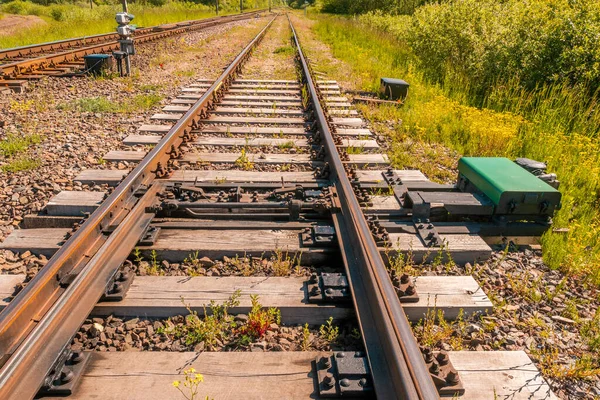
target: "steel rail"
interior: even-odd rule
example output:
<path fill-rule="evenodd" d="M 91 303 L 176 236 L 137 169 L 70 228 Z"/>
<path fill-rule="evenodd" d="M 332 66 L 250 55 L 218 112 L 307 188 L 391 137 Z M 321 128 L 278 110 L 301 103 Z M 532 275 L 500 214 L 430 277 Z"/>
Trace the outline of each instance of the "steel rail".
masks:
<path fill-rule="evenodd" d="M 117 40 L 103 42 L 90 46 L 80 47 L 52 54 L 42 55 L 38 57 L 29 59 L 0 64 L 0 76 L 7 78 L 17 78 L 22 74 L 33 73 L 37 70 L 42 70 L 46 68 L 51 68 L 63 63 L 80 59 L 87 55 L 98 53 L 105 53 L 120 48 Z M 142 43 L 178 34 L 240 20 L 248 19 L 264 11 L 262 9 L 245 14 L 237 14 L 229 16 L 200 20 L 196 23 L 182 26 L 177 25 L 173 28 L 157 32 L 151 32 L 150 28 L 147 28 L 148 33 L 135 35 L 135 40 Z"/>
<path fill-rule="evenodd" d="M 321 99 L 291 20 L 289 20 L 317 123 L 324 139 L 327 150 L 327 157 L 332 173 L 331 178 L 336 190 L 339 203 L 339 211 L 332 214 L 353 295 L 353 299 L 366 347 L 377 397 L 383 399 L 439 399 L 438 394 L 405 314 L 390 279 L 385 265 L 358 203 L 335 144 L 325 111 L 321 105 Z"/>
<path fill-rule="evenodd" d="M 153 215 L 146 211 L 146 207 L 156 200 L 157 185 L 152 185 L 156 173 L 160 171 L 174 155 L 174 150 L 190 138 L 189 133 L 223 95 L 256 45 L 260 42 L 273 22 L 274 17 L 242 51 L 203 95 L 136 167 L 51 259 L 48 263 L 0 314 L 0 346 L 4 363 L 0 371 L 0 399 L 18 399 L 33 398 L 63 347 L 68 344 L 103 292 L 110 277 L 133 249 Z M 60 285 L 60 279 L 73 270 L 77 273 L 65 288 Z M 149 188 L 139 201 L 136 191 L 141 188 Z M 104 232 L 113 226 L 117 226 L 112 233 Z"/>

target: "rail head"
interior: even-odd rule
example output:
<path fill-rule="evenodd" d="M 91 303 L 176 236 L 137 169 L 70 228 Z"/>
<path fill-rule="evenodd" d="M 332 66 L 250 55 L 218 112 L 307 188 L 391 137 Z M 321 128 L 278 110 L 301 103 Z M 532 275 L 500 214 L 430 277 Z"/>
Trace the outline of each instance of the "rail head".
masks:
<path fill-rule="evenodd" d="M 326 146 L 328 161 L 333 172 L 333 179 L 339 199 L 341 212 L 333 215 L 335 227 L 344 230 L 340 233 L 346 240 L 340 240 L 355 305 L 373 375 L 376 392 L 379 398 L 392 399 L 438 399 L 439 395 L 428 371 L 408 321 L 388 275 L 387 269 L 377 247 L 363 214 L 337 149 L 326 113 L 321 104 L 321 97 L 313 79 L 311 69 L 303 53 L 299 39 L 291 20 L 288 15 L 290 26 L 316 119 Z"/>

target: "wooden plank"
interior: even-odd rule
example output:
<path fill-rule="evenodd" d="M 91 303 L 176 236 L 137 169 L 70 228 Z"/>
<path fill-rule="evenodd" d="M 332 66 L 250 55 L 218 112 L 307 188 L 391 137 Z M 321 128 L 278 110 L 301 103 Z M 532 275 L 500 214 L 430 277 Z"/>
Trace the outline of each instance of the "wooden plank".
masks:
<path fill-rule="evenodd" d="M 327 102 L 347 102 L 349 101 L 347 97 L 341 96 L 324 96 L 324 100 Z"/>
<path fill-rule="evenodd" d="M 255 154 L 251 153 L 246 155 L 250 162 L 261 164 L 304 164 L 308 165 L 321 166 L 323 162 L 310 160 L 310 154 L 275 154 L 271 153 L 265 154 Z M 185 154 L 180 161 L 187 162 L 233 163 L 241 156 L 236 153 L 219 153 L 209 152 L 191 153 Z M 379 154 L 359 154 L 357 155 L 349 155 L 349 160 L 347 163 L 360 166 L 369 165 L 388 165 L 387 156 Z"/>
<path fill-rule="evenodd" d="M 371 131 L 369 129 L 363 128 L 338 128 L 336 129 L 336 133 L 337 135 L 358 136 L 368 136 L 372 135 Z"/>
<path fill-rule="evenodd" d="M 130 135 L 123 139 L 123 144 L 127 146 L 142 145 L 155 145 L 161 140 L 161 136 L 155 135 Z"/>
<path fill-rule="evenodd" d="M 92 312 L 93 316 L 102 316 L 113 315 L 121 317 L 134 317 L 142 315 L 147 318 L 164 318 L 188 314 L 187 306 L 203 315 L 203 307 L 213 300 L 220 303 L 226 300 L 237 290 L 241 290 L 240 305 L 229 310 L 230 314 L 249 313 L 251 306 L 250 295 L 258 295 L 264 307 L 275 307 L 281 310 L 283 324 L 288 325 L 304 324 L 319 325 L 331 316 L 337 321 L 354 316 L 354 311 L 350 302 L 344 305 L 317 305 L 305 302 L 307 295 L 304 277 L 196 277 L 166 276 L 136 276 L 124 300 L 117 302 L 102 302 L 97 304 Z M 493 306 L 473 278 L 469 276 L 423 276 L 414 278 L 420 298 L 418 303 L 404 303 L 403 307 L 410 322 L 417 322 L 434 309 L 443 311 L 447 320 L 454 320 L 462 309 L 466 316 L 491 310 Z M 0 275 L 0 295 L 6 294 L 0 298 L 8 297 L 16 285 L 25 279 L 25 275 Z M 8 304 L 8 300 L 0 301 L 0 310 Z"/>
<path fill-rule="evenodd" d="M 487 260 L 491 255 L 492 251 L 488 244 L 478 235 L 474 234 L 438 234 L 444 242 L 444 247 L 432 248 L 426 247 L 420 238 L 416 234 L 406 233 L 389 233 L 389 240 L 391 244 L 391 248 L 406 255 L 412 255 L 415 262 L 419 263 L 425 261 L 431 262 L 437 257 L 447 260 L 449 254 L 457 264 L 474 263 L 472 262 Z M 398 222 L 397 225 L 407 225 L 412 226 L 412 223 Z"/>
<path fill-rule="evenodd" d="M 289 84 L 294 84 L 298 82 L 295 80 L 274 80 L 254 79 L 237 79 L 233 82 L 238 83 L 263 83 L 280 84 L 284 84 L 282 85 Z"/>
<path fill-rule="evenodd" d="M 306 113 L 302 110 L 298 110 L 278 109 L 277 107 L 267 108 L 266 107 L 262 108 L 235 107 L 224 107 L 220 106 L 215 110 L 211 113 L 224 114 L 230 113 L 235 114 L 266 114 L 275 116 L 280 115 L 291 115 L 303 117 Z"/>
<path fill-rule="evenodd" d="M 197 145 L 229 146 L 281 146 L 292 147 L 292 143 L 296 147 L 306 147 L 309 145 L 307 139 L 292 139 L 270 138 L 239 138 L 217 137 L 210 137 L 206 138 L 199 138 L 193 142 Z"/>
<path fill-rule="evenodd" d="M 284 146 L 291 147 L 292 141 L 295 147 L 309 147 L 308 139 L 291 139 L 269 138 L 236 138 L 210 137 L 208 138 L 199 138 L 192 142 L 196 145 L 230 146 Z M 379 146 L 375 140 L 364 140 L 342 139 L 342 144 L 336 147 L 351 147 L 359 149 L 369 150 L 378 149 Z"/>
<path fill-rule="evenodd" d="M 266 101 L 289 102 L 297 102 L 302 100 L 299 96 L 286 96 L 264 95 L 230 95 L 226 94 L 223 98 L 223 100 L 238 100 L 257 101 L 261 100 Z"/>
<path fill-rule="evenodd" d="M 528 355 L 523 351 L 500 351 L 486 352 L 464 351 L 451 351 L 449 354 L 450 360 L 459 373 L 465 387 L 465 395 L 458 397 L 463 400 L 498 399 L 523 400 L 553 400 L 557 399 Z"/>
<path fill-rule="evenodd" d="M 315 393 L 312 368 L 312 364 L 316 358 L 327 353 L 310 351 L 306 352 L 206 352 L 93 352 L 91 362 L 84 374 L 80 385 L 69 399 L 80 399 L 101 398 L 105 400 L 121 400 L 124 392 L 130 400 L 160 400 L 181 398 L 181 394 L 171 385 L 174 380 L 183 380 L 182 371 L 191 367 L 204 376 L 204 381 L 200 386 L 202 396 L 222 400 L 262 400 L 273 398 L 291 400 L 320 399 Z M 515 400 L 553 400 L 557 399 L 525 352 L 521 351 L 504 351 L 484 352 L 466 351 L 449 352 L 450 361 L 457 369 L 467 391 L 460 400 L 508 399 Z"/>
<path fill-rule="evenodd" d="M 107 192 L 64 191 L 62 191 L 51 198 L 45 207 L 46 213 L 52 216 L 82 216 L 86 213 L 91 213 L 101 204 Z"/>
<path fill-rule="evenodd" d="M 359 115 L 357 111 L 355 110 L 343 110 L 329 109 L 328 112 L 329 114 L 334 115 Z"/>
<path fill-rule="evenodd" d="M 121 400 L 125 397 L 129 400 L 159 400 L 183 398 L 180 392 L 171 385 L 174 380 L 184 380 L 183 371 L 191 367 L 204 376 L 204 382 L 200 384 L 199 390 L 203 397 L 221 400 L 255 400 L 278 399 L 295 400 L 316 399 L 313 379 L 311 371 L 312 363 L 322 352 L 306 352 L 131 352 L 93 352 L 91 361 L 77 390 L 69 399 L 86 399 Z"/>
<path fill-rule="evenodd" d="M 176 170 L 168 180 L 170 181 L 199 182 L 244 182 L 267 183 L 265 182 L 275 183 L 283 181 L 289 183 L 314 183 L 316 180 L 312 172 L 267 172 L 245 171 L 219 171 L 205 170 L 201 171 L 197 170 Z"/>
<path fill-rule="evenodd" d="M 246 94 L 250 93 L 254 94 L 255 93 L 261 95 L 265 94 L 282 95 L 282 94 L 289 95 L 300 95 L 300 90 L 271 89 L 251 88 L 246 88 L 244 89 L 229 89 L 227 93 L 238 94 Z"/>
<path fill-rule="evenodd" d="M 186 306 L 182 303 L 182 296 L 186 304 L 203 316 L 203 307 L 213 301 L 222 302 L 228 299 L 234 291 L 241 290 L 240 305 L 230 310 L 230 314 L 247 313 L 251 310 L 250 295 L 258 295 L 264 307 L 275 307 L 281 310 L 283 324 L 290 325 L 309 323 L 311 325 L 321 324 L 331 316 L 336 320 L 352 317 L 354 313 L 351 303 L 341 307 L 333 305 L 318 305 L 306 303 L 305 278 L 297 277 L 191 277 L 185 280 L 175 276 L 167 277 L 147 276 L 136 277 L 124 301 L 99 303 L 92 313 L 98 315 L 139 316 L 167 318 L 171 316 L 187 314 Z M 417 322 L 428 314 L 427 312 L 435 309 L 443 311 L 446 319 L 451 320 L 456 319 L 461 309 L 466 316 L 478 313 L 485 313 L 494 307 L 473 278 L 468 276 L 445 276 L 425 277 L 416 277 L 416 285 L 420 298 L 419 302 L 402 304 L 408 319 L 412 322 Z"/>
<path fill-rule="evenodd" d="M 212 115 L 207 119 L 202 121 L 202 123 L 210 122 L 214 123 L 243 124 L 266 124 L 303 125 L 308 123 L 302 118 L 287 118 L 265 117 L 242 117 L 220 116 L 216 116 Z"/>
<path fill-rule="evenodd" d="M 83 184 L 92 186 L 93 185 L 99 185 L 106 184 L 110 186 L 115 186 L 128 174 L 128 170 L 106 170 L 88 169 L 80 172 L 78 176 L 73 180 Z"/>
<path fill-rule="evenodd" d="M 141 125 L 138 129 L 139 132 L 156 133 L 167 133 L 172 127 L 172 125 L 165 125 L 147 124 L 143 124 L 145 125 Z"/>
<path fill-rule="evenodd" d="M 364 171 L 357 171 L 357 175 L 362 182 L 385 182 L 382 173 L 386 171 L 378 170 L 368 170 Z M 398 177 L 405 181 L 428 181 L 428 180 L 423 173 L 417 170 L 394 170 Z"/>
<path fill-rule="evenodd" d="M 48 257 L 52 256 L 60 247 L 60 243 L 64 241 L 65 235 L 72 229 L 58 228 L 41 228 L 37 229 L 18 229 L 11 232 L 5 240 L 0 245 L 0 249 L 12 250 L 10 251 L 21 253 L 29 250 L 34 254 L 42 254 Z"/>
<path fill-rule="evenodd" d="M 300 90 L 301 86 L 297 83 L 278 84 L 268 83 L 262 83 L 258 82 L 252 83 L 247 82 L 241 83 L 235 82 L 229 87 L 232 89 L 249 89 L 264 90 L 268 89 L 279 90 L 283 90 L 287 89 L 291 90 L 293 89 Z"/>
<path fill-rule="evenodd" d="M 332 117 L 332 122 L 334 125 L 347 126 L 361 126 L 365 123 L 362 119 L 358 118 L 350 118 L 336 117 Z"/>
<path fill-rule="evenodd" d="M 268 135 L 279 135 L 283 134 L 288 135 L 308 135 L 308 133 L 304 127 L 265 127 L 253 126 L 249 127 L 239 126 L 230 126 L 214 125 L 210 124 L 202 127 L 201 133 L 223 133 L 235 135 L 251 135 L 255 134 Z"/>
<path fill-rule="evenodd" d="M 168 105 L 164 107 L 163 106 L 162 111 L 167 112 L 172 112 L 183 113 L 187 112 L 190 108 L 189 106 L 173 105 Z"/>
<path fill-rule="evenodd" d="M 250 107 L 263 107 L 292 108 L 302 108 L 302 104 L 299 100 L 298 102 L 293 101 L 287 102 L 265 101 L 226 100 L 225 100 L 221 101 L 218 105 L 227 106 Z"/>
<path fill-rule="evenodd" d="M 166 113 L 158 113 L 151 116 L 151 119 L 154 120 L 173 121 L 177 121 L 183 117 L 183 114 L 179 113 L 168 114 Z"/>
<path fill-rule="evenodd" d="M 141 315 L 148 318 L 164 318 L 187 314 L 186 305 L 204 316 L 204 307 L 214 300 L 219 303 L 225 301 L 237 290 L 241 290 L 240 304 L 227 312 L 231 314 L 247 314 L 251 309 L 250 295 L 258 295 L 263 307 L 278 307 L 281 311 L 282 323 L 286 325 L 306 324 L 317 325 L 323 324 L 330 316 L 338 321 L 351 317 L 354 313 L 350 303 L 347 307 L 337 307 L 333 305 L 325 305 L 310 304 L 305 301 L 307 297 L 304 278 L 268 277 L 195 277 L 185 278 L 174 276 L 137 276 L 123 301 L 98 303 L 92 312 L 93 316 L 103 316 L 114 315 L 122 317 L 133 317 Z"/>
<path fill-rule="evenodd" d="M 328 108 L 347 108 L 352 107 L 351 103 L 345 102 L 326 102 Z"/>
<path fill-rule="evenodd" d="M 280 230 L 276 229 L 264 230 L 241 230 L 231 229 L 223 230 L 201 229 L 190 230 L 184 229 L 163 229 L 158 238 L 152 246 L 138 246 L 144 256 L 149 257 L 151 252 L 155 251 L 160 259 L 166 259 L 172 262 L 180 262 L 197 252 L 212 259 L 221 258 L 225 256 L 231 257 L 240 256 L 261 256 L 268 257 L 278 250 L 288 254 L 292 258 L 301 256 L 302 262 L 306 264 L 316 264 L 326 262 L 329 254 L 337 254 L 340 250 L 333 248 L 308 248 L 300 246 L 300 230 Z"/>
<path fill-rule="evenodd" d="M 118 151 L 114 150 L 107 153 L 103 158 L 105 160 L 111 162 L 128 161 L 128 162 L 132 161 L 136 162 L 143 159 L 147 153 L 144 151 Z"/>
<path fill-rule="evenodd" d="M 173 181 L 193 181 L 197 179 L 200 182 L 279 182 L 283 181 L 289 183 L 316 182 L 312 172 L 269 172 L 247 171 L 222 171 L 200 170 L 176 170 L 168 180 Z M 356 172 L 361 182 L 370 183 L 382 182 L 383 178 L 380 178 L 383 171 L 379 170 L 360 170 Z M 405 176 L 409 179 L 416 176 L 415 172 L 420 174 L 420 171 L 404 170 L 396 170 L 396 172 L 401 178 Z"/>

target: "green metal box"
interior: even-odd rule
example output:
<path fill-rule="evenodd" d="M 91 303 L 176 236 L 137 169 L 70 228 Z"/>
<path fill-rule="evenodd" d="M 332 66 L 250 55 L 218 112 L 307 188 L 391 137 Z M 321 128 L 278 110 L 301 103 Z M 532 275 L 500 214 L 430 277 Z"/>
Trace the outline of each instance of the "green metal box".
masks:
<path fill-rule="evenodd" d="M 494 214 L 533 215 L 552 215 L 556 209 L 560 208 L 561 193 L 548 184 L 507 158 L 479 157 L 462 157 L 459 161 L 458 167 L 459 171 L 459 177 L 458 188 L 464 191 L 471 192 L 479 191 L 489 198 L 495 206 Z"/>

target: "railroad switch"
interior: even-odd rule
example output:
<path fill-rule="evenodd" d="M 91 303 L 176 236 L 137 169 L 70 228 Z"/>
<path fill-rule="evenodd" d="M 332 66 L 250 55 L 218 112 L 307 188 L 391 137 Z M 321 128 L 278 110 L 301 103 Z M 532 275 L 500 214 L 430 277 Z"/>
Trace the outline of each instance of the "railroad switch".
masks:
<path fill-rule="evenodd" d="M 69 341 L 52 367 L 36 397 L 49 396 L 67 396 L 72 394 L 79 383 L 85 369 L 91 358 L 91 353 L 82 351 L 74 351 L 70 349 L 70 341 Z"/>
<path fill-rule="evenodd" d="M 351 301 L 351 293 L 346 274 L 340 273 L 321 273 L 319 274 L 313 273 L 307 283 L 307 301 L 310 303 L 346 303 Z"/>
<path fill-rule="evenodd" d="M 426 365 L 435 384 L 439 394 L 442 396 L 459 396 L 464 394 L 465 390 L 457 370 L 453 366 L 450 360 L 448 353 L 444 351 L 434 352 L 429 348 L 420 347 L 423 355 Z"/>
<path fill-rule="evenodd" d="M 308 247 L 337 247 L 338 244 L 335 229 L 333 226 L 323 225 L 318 225 L 306 229 L 302 232 L 301 237 L 302 245 Z"/>
<path fill-rule="evenodd" d="M 315 364 L 317 373 L 316 373 L 318 392 L 320 397 L 330 398 L 337 397 L 368 397 L 372 395 L 373 389 L 369 364 L 367 359 L 362 352 L 337 352 L 330 356 L 325 356 L 317 357 Z"/>

